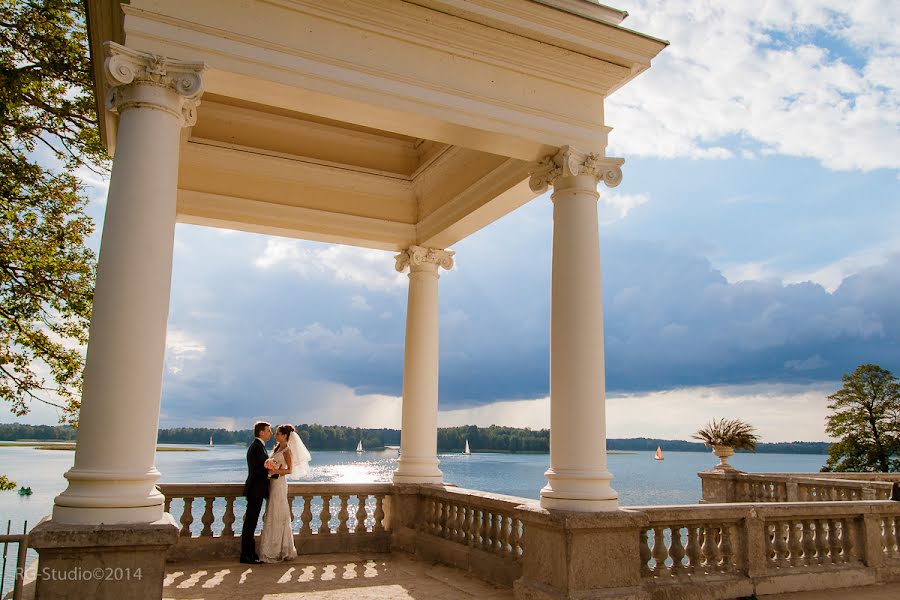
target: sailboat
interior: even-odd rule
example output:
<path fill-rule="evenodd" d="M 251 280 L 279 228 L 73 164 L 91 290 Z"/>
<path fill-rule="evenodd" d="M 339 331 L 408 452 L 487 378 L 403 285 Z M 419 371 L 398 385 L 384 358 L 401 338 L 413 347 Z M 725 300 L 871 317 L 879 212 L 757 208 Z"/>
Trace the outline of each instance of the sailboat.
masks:
<path fill-rule="evenodd" d="M 658 446 L 654 458 L 655 460 L 660 461 L 664 460 L 664 458 L 660 446 Z"/>
<path fill-rule="evenodd" d="M 465 448 L 463 454 L 466 455 L 470 455 L 471 453 L 468 441 L 467 439 L 465 443 Z"/>
<path fill-rule="evenodd" d="M 209 442 L 209 446 L 212 447 L 214 446 L 213 441 L 212 435 L 211 437 L 210 435 Z"/>
<path fill-rule="evenodd" d="M 358 443 L 356 450 L 357 453 L 361 453 L 364 451 L 363 448 L 362 442 L 361 439 Z"/>

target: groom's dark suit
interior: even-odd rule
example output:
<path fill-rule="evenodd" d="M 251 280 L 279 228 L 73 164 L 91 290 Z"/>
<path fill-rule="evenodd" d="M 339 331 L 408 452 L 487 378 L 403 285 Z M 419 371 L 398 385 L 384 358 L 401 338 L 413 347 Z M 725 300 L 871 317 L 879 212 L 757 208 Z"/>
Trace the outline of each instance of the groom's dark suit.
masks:
<path fill-rule="evenodd" d="M 264 465 L 268 455 L 264 443 L 257 437 L 250 445 L 247 452 L 248 475 L 244 488 L 244 494 L 247 499 L 247 508 L 244 519 L 241 540 L 241 560 L 254 561 L 258 559 L 255 547 L 254 537 L 262 506 L 263 499 L 268 498 L 269 492 L 268 472 Z"/>

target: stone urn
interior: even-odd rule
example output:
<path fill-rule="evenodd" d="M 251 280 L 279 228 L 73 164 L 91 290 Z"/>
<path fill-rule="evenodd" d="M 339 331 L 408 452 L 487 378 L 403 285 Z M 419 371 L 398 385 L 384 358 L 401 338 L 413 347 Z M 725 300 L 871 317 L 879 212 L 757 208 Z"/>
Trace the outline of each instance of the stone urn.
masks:
<path fill-rule="evenodd" d="M 728 463 L 728 459 L 735 454 L 733 447 L 721 445 L 713 445 L 713 454 L 720 459 L 719 464 L 714 467 L 715 470 L 728 471 L 735 471 L 736 469 Z"/>

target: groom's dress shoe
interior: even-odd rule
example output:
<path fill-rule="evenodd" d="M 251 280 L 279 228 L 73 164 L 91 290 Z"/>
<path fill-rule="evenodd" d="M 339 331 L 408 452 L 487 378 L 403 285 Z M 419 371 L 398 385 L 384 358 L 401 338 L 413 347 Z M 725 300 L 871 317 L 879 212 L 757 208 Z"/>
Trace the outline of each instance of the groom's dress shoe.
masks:
<path fill-rule="evenodd" d="M 240 559 L 240 563 L 247 564 L 262 564 L 262 561 L 258 559 L 251 559 L 243 558 L 243 557 Z"/>

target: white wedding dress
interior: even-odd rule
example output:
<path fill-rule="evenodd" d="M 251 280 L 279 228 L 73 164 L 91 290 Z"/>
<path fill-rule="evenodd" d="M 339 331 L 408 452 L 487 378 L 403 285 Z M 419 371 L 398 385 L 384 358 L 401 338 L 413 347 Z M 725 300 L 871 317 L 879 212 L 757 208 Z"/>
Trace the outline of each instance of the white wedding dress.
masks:
<path fill-rule="evenodd" d="M 297 555 L 294 543 L 292 521 L 287 495 L 287 475 L 281 475 L 277 478 L 270 480 L 269 494 L 263 519 L 263 527 L 259 541 L 258 554 L 261 561 L 269 563 L 295 559 Z M 283 450 L 277 450 L 271 457 L 275 462 L 279 469 L 287 468 Z"/>

